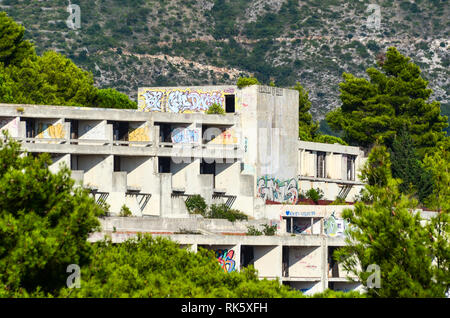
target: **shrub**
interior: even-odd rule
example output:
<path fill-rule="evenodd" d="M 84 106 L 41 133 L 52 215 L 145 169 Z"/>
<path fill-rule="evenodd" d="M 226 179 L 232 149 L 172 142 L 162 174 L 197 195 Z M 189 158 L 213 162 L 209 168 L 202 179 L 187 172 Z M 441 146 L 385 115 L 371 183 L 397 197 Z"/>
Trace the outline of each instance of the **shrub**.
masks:
<path fill-rule="evenodd" d="M 226 205 L 224 204 L 215 204 L 211 205 L 210 210 L 207 217 L 209 218 L 226 219 L 232 222 L 236 221 L 237 220 L 248 220 L 248 216 L 243 213 L 240 211 L 232 209 Z"/>
<path fill-rule="evenodd" d="M 263 234 L 262 231 L 258 230 L 256 227 L 252 226 L 248 226 L 247 228 L 247 232 L 246 235 L 253 236 L 259 236 Z"/>
<path fill-rule="evenodd" d="M 189 213 L 192 214 L 199 214 L 205 216 L 206 214 L 207 206 L 204 198 L 200 195 L 195 195 L 190 197 L 184 202 Z"/>
<path fill-rule="evenodd" d="M 132 216 L 132 213 L 130 209 L 124 204 L 124 206 L 123 204 L 121 208 L 120 215 L 122 217 L 127 217 Z"/>
<path fill-rule="evenodd" d="M 222 106 L 216 103 L 215 103 L 211 105 L 205 113 L 208 114 L 225 114 L 225 111 Z"/>
<path fill-rule="evenodd" d="M 306 197 L 312 200 L 316 203 L 318 203 L 319 200 L 322 199 L 324 194 L 322 190 L 319 188 L 313 189 L 315 188 L 312 188 L 305 193 Z"/>
<path fill-rule="evenodd" d="M 256 78 L 250 77 L 239 77 L 239 79 L 237 81 L 237 85 L 240 89 L 247 86 L 255 85 L 259 85 L 260 83 Z"/>

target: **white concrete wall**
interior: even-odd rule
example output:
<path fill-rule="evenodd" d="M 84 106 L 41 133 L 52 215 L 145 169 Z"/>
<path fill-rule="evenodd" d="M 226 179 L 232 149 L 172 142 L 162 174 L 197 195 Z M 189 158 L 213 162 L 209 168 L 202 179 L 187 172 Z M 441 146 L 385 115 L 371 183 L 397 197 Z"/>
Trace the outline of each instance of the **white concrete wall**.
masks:
<path fill-rule="evenodd" d="M 282 276 L 282 246 L 255 246 L 253 252 L 254 250 L 254 266 L 257 271 L 258 269 L 258 275 L 261 277 L 273 278 Z"/>
<path fill-rule="evenodd" d="M 322 252 L 320 247 L 289 247 L 289 277 L 314 278 L 321 278 L 322 274 L 321 268 L 322 256 Z"/>
<path fill-rule="evenodd" d="M 113 156 L 89 155 L 80 155 L 78 158 L 78 170 L 84 170 L 84 185 L 88 187 L 91 186 L 97 187 L 99 191 L 104 191 L 108 192 L 112 190 L 113 163 Z"/>

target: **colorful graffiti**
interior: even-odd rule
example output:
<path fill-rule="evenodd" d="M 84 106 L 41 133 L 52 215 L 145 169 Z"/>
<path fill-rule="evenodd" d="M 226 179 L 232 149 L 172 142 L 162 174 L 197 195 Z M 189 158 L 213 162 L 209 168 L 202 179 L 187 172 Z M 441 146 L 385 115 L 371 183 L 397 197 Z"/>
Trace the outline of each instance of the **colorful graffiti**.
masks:
<path fill-rule="evenodd" d="M 189 129 L 185 128 L 176 128 L 172 131 L 171 135 L 171 139 L 173 143 L 198 143 L 200 142 L 201 130 L 200 128 Z"/>
<path fill-rule="evenodd" d="M 235 129 L 226 129 L 219 135 L 209 142 L 212 144 L 219 144 L 234 145 L 238 143 L 238 138 L 234 130 Z"/>
<path fill-rule="evenodd" d="M 150 141 L 150 138 L 149 127 L 147 126 L 143 127 L 134 129 L 130 129 L 128 137 L 128 141 Z"/>
<path fill-rule="evenodd" d="M 235 264 L 235 260 L 233 260 L 234 256 L 234 250 L 220 249 L 219 249 L 215 251 L 216 255 L 216 259 L 217 258 L 220 265 L 224 271 L 229 273 L 235 271 L 236 271 Z"/>
<path fill-rule="evenodd" d="M 193 89 L 189 88 L 183 89 L 159 89 L 145 88 L 139 90 L 138 96 L 139 106 L 139 110 L 150 112 L 165 112 L 184 113 L 203 112 L 207 110 L 212 104 L 217 103 L 223 107 L 225 102 L 225 95 L 226 91 L 207 91 L 199 89 Z"/>
<path fill-rule="evenodd" d="M 64 125 L 59 123 L 55 125 L 50 124 L 46 123 L 39 123 L 38 126 L 38 134 L 35 138 L 48 138 L 61 139 L 65 138 L 65 132 Z"/>
<path fill-rule="evenodd" d="M 332 237 L 339 236 L 346 236 L 346 231 L 350 226 L 349 222 L 345 219 L 339 219 L 335 217 L 335 213 L 333 212 L 330 217 L 326 218 L 324 221 L 324 230 L 325 234 Z"/>
<path fill-rule="evenodd" d="M 284 181 L 277 178 L 269 178 L 268 176 L 264 176 L 259 178 L 257 182 L 257 195 L 265 200 L 268 200 L 283 203 L 295 204 L 298 199 L 298 184 L 295 178 L 284 180 Z"/>

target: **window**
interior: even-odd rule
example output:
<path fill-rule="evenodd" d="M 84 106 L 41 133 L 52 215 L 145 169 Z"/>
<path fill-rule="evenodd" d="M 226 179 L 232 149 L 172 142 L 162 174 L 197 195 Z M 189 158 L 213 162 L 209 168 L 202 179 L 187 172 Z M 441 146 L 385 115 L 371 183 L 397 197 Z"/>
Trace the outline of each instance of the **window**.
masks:
<path fill-rule="evenodd" d="M 114 172 L 120 172 L 121 170 L 121 163 L 120 156 L 114 156 Z"/>
<path fill-rule="evenodd" d="M 346 176 L 347 180 L 355 181 L 355 156 L 349 155 L 347 155 L 346 158 L 347 159 Z"/>
<path fill-rule="evenodd" d="M 169 157 L 158 157 L 158 169 L 159 173 L 170 173 L 170 164 L 171 158 Z"/>
<path fill-rule="evenodd" d="M 235 111 L 235 95 L 225 95 L 225 109 L 226 113 L 234 113 Z"/>
<path fill-rule="evenodd" d="M 209 163 L 202 159 L 201 163 L 200 164 L 200 174 L 211 174 L 215 175 L 215 162 Z"/>
<path fill-rule="evenodd" d="M 319 178 L 325 178 L 326 174 L 326 170 L 325 163 L 326 153 L 324 152 L 317 152 L 316 171 L 316 177 Z"/>

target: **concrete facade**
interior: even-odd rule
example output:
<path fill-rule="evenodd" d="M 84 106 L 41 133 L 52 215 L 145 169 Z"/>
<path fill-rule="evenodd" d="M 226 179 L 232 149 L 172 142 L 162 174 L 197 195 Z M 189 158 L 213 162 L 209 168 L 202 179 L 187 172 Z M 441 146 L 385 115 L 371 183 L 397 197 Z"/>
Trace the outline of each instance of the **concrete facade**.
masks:
<path fill-rule="evenodd" d="M 69 167 L 78 185 L 89 189 L 97 201 L 103 200 L 110 205 L 110 218 L 103 220 L 103 232 L 93 235 L 94 240 L 109 232 L 119 241 L 136 232 L 147 232 L 166 235 L 195 250 L 198 246 L 214 249 L 225 270 L 237 270 L 251 263 L 258 269 L 260 277 L 279 278 L 285 283 L 311 293 L 338 286 L 345 290 L 359 287 L 348 283 L 337 267 L 329 259 L 330 249 L 343 245 L 343 235 L 348 224 L 341 217 L 343 206 L 302 205 L 296 204 L 308 189 L 320 188 L 327 200 L 343 199 L 351 202 L 363 186 L 358 177 L 358 170 L 365 161 L 363 152 L 356 147 L 315 143 L 298 140 L 298 92 L 294 90 L 255 85 L 241 89 L 233 86 L 177 87 L 141 88 L 138 93 L 139 110 L 100 109 L 76 107 L 0 104 L 0 128 L 21 143 L 23 149 L 31 153 L 50 153 L 53 160 L 52 171 L 57 171 L 63 163 Z M 248 215 L 253 222 L 229 224 L 223 220 L 205 220 L 189 215 L 185 205 L 186 199 L 199 193 L 208 204 L 223 203 Z M 246 237 L 247 226 L 262 224 L 277 225 L 277 237 Z M 227 111 L 224 115 L 208 115 L 204 113 L 213 102 L 220 105 Z M 116 218 L 124 204 L 131 210 L 134 218 Z M 186 230 L 199 231 L 201 235 L 174 234 Z M 336 272 L 330 277 L 330 265 Z M 176 228 L 178 223 L 185 226 Z"/>

